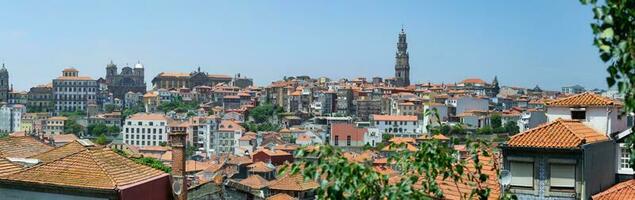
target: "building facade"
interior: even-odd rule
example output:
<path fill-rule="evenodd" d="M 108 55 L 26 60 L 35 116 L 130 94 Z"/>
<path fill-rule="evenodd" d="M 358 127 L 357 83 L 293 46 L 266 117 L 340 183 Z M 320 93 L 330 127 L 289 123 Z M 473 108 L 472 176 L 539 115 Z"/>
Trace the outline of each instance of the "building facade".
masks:
<path fill-rule="evenodd" d="M 168 141 L 167 134 L 168 119 L 165 115 L 161 114 L 154 114 L 138 113 L 127 118 L 122 129 L 123 138 L 125 144 L 136 146 L 159 146 L 163 143 Z"/>
<path fill-rule="evenodd" d="M 154 89 L 170 89 L 189 88 L 191 89 L 197 86 L 213 86 L 222 83 L 230 84 L 233 79 L 229 76 L 225 75 L 209 74 L 201 71 L 199 66 L 198 70 L 190 73 L 166 72 L 162 72 L 157 75 L 152 81 Z"/>
<path fill-rule="evenodd" d="M 86 111 L 89 104 L 95 104 L 99 87 L 96 80 L 86 76 L 79 76 L 79 71 L 73 68 L 68 68 L 63 70 L 62 76 L 57 78 L 52 81 L 53 85 L 52 84 L 54 103 L 54 108 L 57 113 L 63 112 Z"/>
<path fill-rule="evenodd" d="M 122 71 L 119 73 L 116 65 L 112 61 L 106 66 L 106 71 L 105 84 L 107 85 L 108 91 L 112 94 L 114 98 L 124 99 L 126 93 L 131 92 L 140 93 L 144 94 L 146 91 L 146 84 L 144 80 L 144 66 L 139 62 L 132 68 L 128 66 L 122 68 Z"/>
<path fill-rule="evenodd" d="M 27 105 L 31 112 L 51 112 L 53 109 L 53 103 L 52 84 L 46 84 L 44 85 L 40 85 L 30 88 L 30 89 L 27 95 L 28 103 Z"/>

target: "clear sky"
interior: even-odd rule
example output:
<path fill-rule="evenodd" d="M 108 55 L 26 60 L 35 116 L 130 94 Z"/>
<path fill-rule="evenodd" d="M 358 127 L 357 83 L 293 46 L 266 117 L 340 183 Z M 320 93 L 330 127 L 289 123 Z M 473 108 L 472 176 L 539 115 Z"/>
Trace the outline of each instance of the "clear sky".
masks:
<path fill-rule="evenodd" d="M 131 66 L 139 60 L 145 65 L 147 83 L 160 71 L 192 71 L 198 66 L 207 72 L 232 75 L 238 73 L 253 78 L 258 85 L 265 85 L 284 76 L 302 75 L 334 77 L 393 77 L 394 57 L 398 33 L 403 23 L 408 35 L 411 69 L 411 80 L 415 82 L 457 82 L 467 77 L 480 77 L 489 82 L 496 74 L 503 85 L 531 87 L 537 84 L 544 88 L 557 89 L 564 85 L 580 84 L 588 88 L 605 88 L 605 68 L 592 44 L 592 35 L 589 25 L 592 20 L 591 8 L 580 5 L 578 1 L 531 0 L 527 1 L 224 1 L 94 1 L 0 0 L 0 60 L 5 62 L 16 89 L 24 90 L 34 85 L 45 83 L 58 76 L 64 67 L 74 66 L 83 74 L 97 78 L 105 75 L 105 66 L 111 59 L 122 68 L 128 62 Z"/>

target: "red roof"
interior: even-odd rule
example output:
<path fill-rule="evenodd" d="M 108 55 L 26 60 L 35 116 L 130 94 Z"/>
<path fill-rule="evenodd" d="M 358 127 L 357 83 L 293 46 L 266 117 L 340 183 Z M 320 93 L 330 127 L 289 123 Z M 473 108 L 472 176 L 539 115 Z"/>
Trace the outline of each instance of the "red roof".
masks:
<path fill-rule="evenodd" d="M 363 141 L 364 135 L 367 131 L 367 129 L 365 128 L 361 128 L 355 127 L 355 125 L 354 124 L 344 123 L 333 123 L 331 126 L 331 134 L 334 139 L 336 135 L 341 140 L 343 140 L 347 138 L 347 136 L 351 136 L 351 141 Z"/>
<path fill-rule="evenodd" d="M 635 179 L 630 179 L 632 180 L 625 181 L 617 184 L 604 191 L 594 195 L 592 197 L 593 200 L 606 200 L 631 199 L 635 199 Z"/>

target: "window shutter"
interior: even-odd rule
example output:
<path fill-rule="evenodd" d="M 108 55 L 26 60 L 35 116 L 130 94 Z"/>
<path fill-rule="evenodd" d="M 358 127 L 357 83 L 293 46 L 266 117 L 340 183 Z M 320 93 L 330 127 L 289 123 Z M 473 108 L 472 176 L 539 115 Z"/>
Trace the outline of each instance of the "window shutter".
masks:
<path fill-rule="evenodd" d="M 556 187 L 573 188 L 575 185 L 575 165 L 567 164 L 551 164 L 550 166 L 551 170 L 550 171 L 551 177 L 550 179 L 551 187 Z"/>
<path fill-rule="evenodd" d="M 528 187 L 533 187 L 533 163 L 531 162 L 511 162 L 510 165 L 512 176 L 512 180 L 511 185 L 515 186 Z"/>

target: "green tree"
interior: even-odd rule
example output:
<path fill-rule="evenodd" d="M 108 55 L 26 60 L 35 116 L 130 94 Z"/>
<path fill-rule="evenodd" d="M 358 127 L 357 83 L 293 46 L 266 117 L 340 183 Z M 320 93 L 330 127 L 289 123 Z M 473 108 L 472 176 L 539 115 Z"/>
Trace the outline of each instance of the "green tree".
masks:
<path fill-rule="evenodd" d="M 76 120 L 72 119 L 69 119 L 65 121 L 64 126 L 64 133 L 66 134 L 68 133 L 78 135 L 80 134 L 83 128 L 82 126 L 78 124 Z"/>
<path fill-rule="evenodd" d="M 106 143 L 108 142 L 106 136 L 103 134 L 99 135 L 95 140 L 95 143 L 102 145 L 108 144 Z"/>
<path fill-rule="evenodd" d="M 113 104 L 108 104 L 104 106 L 104 111 L 107 112 L 114 112 L 117 108 L 117 106 Z"/>
<path fill-rule="evenodd" d="M 608 77 L 606 79 L 609 87 L 617 87 L 618 91 L 624 95 L 625 114 L 635 111 L 635 91 L 634 87 L 635 83 L 635 1 L 631 0 L 606 0 L 598 5 L 597 0 L 580 0 L 584 4 L 591 4 L 595 21 L 590 25 L 594 35 L 593 43 L 598 49 L 600 55 L 600 59 L 607 64 Z M 635 155 L 635 135 L 631 134 L 626 140 L 627 147 L 631 149 L 631 155 Z M 631 165 L 635 170 L 635 156 L 631 156 Z"/>
<path fill-rule="evenodd" d="M 491 120 L 492 128 L 494 128 L 494 129 L 502 127 L 502 120 L 501 115 L 497 114 L 493 114 L 491 117 L 490 122 Z"/>
<path fill-rule="evenodd" d="M 512 121 L 507 121 L 509 122 L 505 123 L 505 129 L 508 133 L 513 135 L 514 134 L 520 133 L 518 132 L 520 131 L 518 126 L 516 122 Z"/>
<path fill-rule="evenodd" d="M 251 110 L 249 112 L 249 116 L 257 123 L 263 123 L 269 120 L 273 115 L 277 113 L 277 111 L 275 107 L 271 104 L 263 104 L 257 106 Z"/>
<path fill-rule="evenodd" d="M 482 172 L 483 166 L 479 158 L 490 156 L 486 148 L 489 144 L 479 141 L 475 141 L 468 144 L 470 162 L 474 163 L 475 172 L 466 172 L 467 161 L 457 158 L 456 150 L 435 140 L 421 142 L 418 152 L 401 151 L 388 158 L 388 163 L 395 163 L 395 168 L 400 170 L 401 181 L 397 184 L 389 184 L 389 177 L 374 170 L 371 163 L 363 163 L 349 162 L 338 148 L 328 145 L 322 145 L 311 150 L 301 148 L 296 154 L 298 161 L 288 167 L 283 167 L 280 173 L 302 174 L 306 179 L 318 181 L 319 185 L 317 192 L 318 199 L 372 199 L 376 200 L 385 199 L 431 199 L 443 197 L 443 193 L 437 181 L 440 179 L 458 182 L 466 179 L 471 182 L 475 183 L 471 191 L 469 199 L 487 199 L 492 189 L 483 186 L 489 177 Z M 315 158 L 319 159 L 305 159 L 303 158 Z M 399 144 L 394 146 L 399 149 Z"/>
<path fill-rule="evenodd" d="M 478 134 L 492 134 L 493 132 L 493 131 L 492 127 L 488 126 L 484 126 L 484 127 L 477 129 L 476 132 Z"/>

